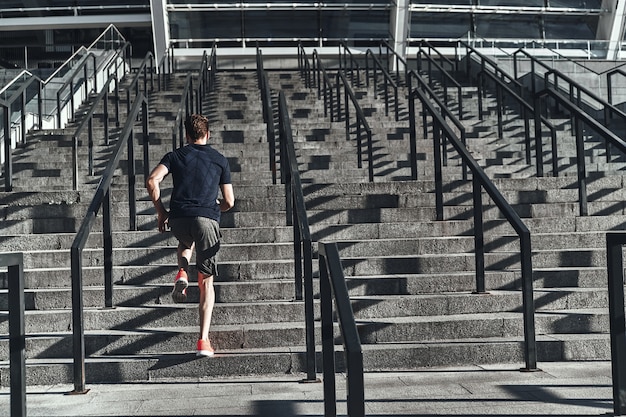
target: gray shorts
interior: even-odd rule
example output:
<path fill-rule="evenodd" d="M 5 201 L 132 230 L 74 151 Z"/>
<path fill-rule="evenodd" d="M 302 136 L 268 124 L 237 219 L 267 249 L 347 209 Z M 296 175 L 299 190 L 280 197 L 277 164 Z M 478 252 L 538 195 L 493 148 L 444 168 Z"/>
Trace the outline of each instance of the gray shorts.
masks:
<path fill-rule="evenodd" d="M 221 235 L 220 230 L 219 223 L 212 219 L 204 217 L 184 217 L 169 219 L 168 222 L 172 232 L 182 245 L 189 248 L 195 243 L 196 261 L 196 266 L 199 271 L 204 274 L 217 276 L 217 271 L 216 256 L 220 247 L 220 239 Z"/>

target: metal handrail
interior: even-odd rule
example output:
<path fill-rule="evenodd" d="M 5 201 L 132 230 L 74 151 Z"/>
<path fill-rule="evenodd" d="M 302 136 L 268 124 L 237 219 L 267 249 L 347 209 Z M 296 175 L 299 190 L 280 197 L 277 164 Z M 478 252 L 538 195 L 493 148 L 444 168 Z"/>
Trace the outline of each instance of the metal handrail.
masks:
<path fill-rule="evenodd" d="M 303 286 L 304 288 L 304 297 L 307 356 L 307 381 L 316 381 L 314 316 L 313 270 L 312 272 L 313 255 L 312 242 L 303 190 L 299 172 L 288 109 L 284 92 L 280 91 L 278 99 L 278 110 L 281 176 L 284 180 L 286 204 L 287 224 L 293 226 L 294 240 L 295 286 L 296 300 L 303 300 Z"/>
<path fill-rule="evenodd" d="M 420 43 L 420 48 L 425 45 L 428 49 L 428 55 L 431 56 L 433 51 L 440 61 L 439 66 L 443 67 L 444 64 L 448 64 L 450 67 L 456 71 L 458 71 L 458 61 L 454 61 L 450 59 L 439 51 L 430 41 L 426 40 L 422 40 Z"/>
<path fill-rule="evenodd" d="M 458 129 L 461 142 L 466 146 L 466 128 L 460 120 L 456 118 L 450 109 L 444 104 L 436 93 L 430 88 L 429 83 L 424 80 L 415 70 L 409 70 L 407 77 L 407 86 L 409 91 L 412 91 L 412 81 L 413 77 L 418 83 L 418 88 L 427 93 L 429 98 L 439 107 L 439 111 L 443 113 L 444 120 L 446 118 Z M 417 169 L 417 152 L 416 145 L 415 108 L 409 105 L 410 141 L 410 156 L 411 176 L 413 180 L 418 180 Z M 428 139 L 428 124 L 426 118 L 426 113 L 422 111 L 422 123 L 424 139 Z M 442 152 L 443 165 L 447 164 L 447 158 L 446 147 L 442 145 Z M 438 204 L 437 219 L 443 219 L 443 209 L 442 204 Z M 463 179 L 467 180 L 467 171 L 464 160 L 462 160 L 462 171 Z M 442 186 L 437 182 L 436 187 Z"/>
<path fill-rule="evenodd" d="M 88 84 L 90 77 L 88 73 L 88 67 L 87 62 L 89 57 L 91 57 L 93 62 L 93 71 L 91 76 L 94 80 L 94 84 L 91 91 L 97 91 L 97 71 L 96 56 L 92 51 L 88 51 L 79 64 L 72 72 L 70 76 L 61 86 L 56 92 L 57 114 L 57 125 L 59 128 L 63 125 L 62 114 L 62 110 L 64 105 L 62 93 L 69 87 L 70 115 L 71 119 L 73 119 L 75 115 L 75 104 L 74 97 L 76 85 L 73 83 L 78 74 L 82 69 L 83 75 L 83 82 L 81 83 L 84 88 L 84 97 L 87 98 L 90 92 Z"/>
<path fill-rule="evenodd" d="M 5 187 L 5 191 L 12 191 L 13 172 L 12 164 L 11 124 L 12 108 L 13 104 L 19 100 L 21 112 L 20 118 L 21 122 L 21 138 L 24 143 L 26 135 L 26 95 L 27 89 L 31 87 L 33 83 L 37 83 L 38 91 L 36 94 L 37 98 L 37 125 L 39 129 L 43 129 L 43 104 L 44 88 L 53 81 L 55 76 L 73 60 L 80 53 L 86 53 L 80 60 L 80 65 L 75 70 L 70 78 L 66 80 L 64 85 L 68 85 L 78 73 L 82 64 L 85 82 L 85 88 L 87 88 L 86 62 L 89 56 L 93 56 L 93 52 L 83 47 L 74 54 L 58 69 L 51 76 L 44 80 L 31 74 L 27 71 L 23 71 L 10 83 L 6 86 L 4 91 L 18 82 L 19 78 L 27 74 L 32 77 L 21 84 L 8 100 L 0 100 L 0 104 L 4 109 L 3 125 L 4 125 L 3 135 L 5 163 L 4 162 Z M 108 76 L 111 67 L 116 64 L 116 74 L 117 72 L 117 62 L 120 57 L 120 51 L 125 51 L 129 43 L 125 43 L 123 47 L 119 50 L 113 60 L 108 61 L 106 71 Z M 57 123 L 61 119 L 60 98 L 60 94 L 57 95 Z M 97 77 L 98 69 L 94 60 L 94 90 L 97 86 Z M 73 93 L 74 87 L 71 87 L 72 108 L 71 111 L 74 115 L 74 110 Z M 124 55 L 122 59 L 127 60 Z"/>
<path fill-rule="evenodd" d="M 174 150 L 178 147 L 182 147 L 185 142 L 184 121 L 189 115 L 193 113 L 193 77 L 191 73 L 188 73 L 185 80 L 180 102 L 172 129 L 172 150 Z"/>
<path fill-rule="evenodd" d="M 143 88 L 141 91 L 146 97 L 148 94 L 147 84 L 148 82 L 148 74 L 149 72 L 150 86 L 150 91 L 154 90 L 154 83 L 155 61 L 154 56 L 149 50 L 136 70 L 136 73 L 126 88 L 126 99 L 127 111 L 130 110 L 131 104 L 140 94 L 139 80 L 143 79 Z M 134 92 L 134 95 L 131 99 L 131 92 Z"/>
<path fill-rule="evenodd" d="M 268 78 L 263 65 L 262 53 L 260 49 L 257 49 L 257 74 L 262 104 L 262 109 L 264 121 L 266 128 L 269 156 L 269 168 L 272 174 L 272 183 L 277 184 L 276 132 L 276 126 L 274 118 L 274 108 L 272 102 L 271 90 L 269 84 Z M 284 174 L 281 169 L 281 180 L 284 181 Z"/>
<path fill-rule="evenodd" d="M 360 67 L 357 59 L 344 41 L 339 44 L 339 68 L 345 72 L 349 72 L 351 80 L 354 80 L 355 76 L 354 75 L 356 71 L 357 86 L 361 87 L 360 71 Z"/>
<path fill-rule="evenodd" d="M 324 416 L 337 416 L 335 376 L 335 367 L 333 301 L 336 308 L 346 361 L 347 391 L 347 416 L 352 417 L 361 417 L 365 415 L 363 354 L 360 340 L 338 251 L 336 243 L 332 242 L 318 242 L 318 251 L 320 278 L 320 301 L 324 394 Z"/>
<path fill-rule="evenodd" d="M 362 147 L 361 128 L 365 131 L 367 138 L 368 168 L 368 175 L 370 183 L 374 181 L 373 147 L 372 138 L 372 131 L 353 91 L 345 75 L 342 71 L 338 71 L 336 76 L 337 102 L 337 120 L 341 120 L 341 86 L 343 86 L 344 95 L 346 140 L 350 140 L 350 129 L 351 125 L 349 108 L 348 103 L 351 102 L 355 110 L 356 120 L 357 156 L 358 168 L 362 168 Z"/>
<path fill-rule="evenodd" d="M 115 101 L 115 117 L 116 125 L 119 126 L 119 82 L 116 74 L 111 74 L 105 83 L 102 90 L 91 104 L 87 112 L 83 115 L 80 123 L 72 136 L 73 187 L 73 191 L 78 189 L 78 158 L 79 138 L 85 128 L 88 127 L 88 175 L 94 175 L 94 154 L 93 149 L 94 145 L 93 122 L 94 114 L 102 101 L 103 107 L 104 139 L 106 145 L 109 145 L 109 113 L 108 109 L 110 84 L 114 81 Z"/>
<path fill-rule="evenodd" d="M 625 304 L 624 299 L 624 289 L 623 248 L 626 243 L 626 232 L 608 232 L 606 237 L 609 313 L 610 337 L 611 355 L 614 416 L 620 416 L 626 414 L 626 362 L 624 354 L 626 350 L 626 323 L 624 315 Z"/>
<path fill-rule="evenodd" d="M 503 93 L 505 93 L 515 101 L 520 106 L 525 127 L 524 131 L 525 135 L 525 152 L 526 162 L 530 165 L 531 157 L 530 122 L 530 115 L 535 116 L 535 108 L 509 87 L 506 83 L 489 71 L 482 71 L 478 73 L 479 83 L 479 118 L 483 121 L 483 116 L 482 93 L 480 92 L 484 87 L 483 77 L 488 77 L 496 86 L 496 91 L 498 126 L 498 133 L 499 137 L 503 137 L 503 120 L 502 122 Z M 551 142 L 551 155 L 553 176 L 558 177 L 558 156 L 556 128 L 547 118 L 539 114 L 540 125 L 535 126 L 535 145 L 536 175 L 541 178 L 544 174 L 543 170 L 542 131 L 541 126 L 545 125 L 550 132 Z"/>
<path fill-rule="evenodd" d="M 21 137 L 24 143 L 26 136 L 26 128 L 25 124 L 26 116 L 26 93 L 29 87 L 35 82 L 37 82 L 38 90 L 37 94 L 39 118 L 39 126 L 41 126 L 42 85 L 39 79 L 35 77 L 22 84 L 7 101 L 0 102 L 0 106 L 3 107 L 3 135 L 4 155 L 5 159 L 4 164 L 5 190 L 7 192 L 12 191 L 13 185 L 13 159 L 11 132 L 11 109 L 14 102 L 20 101 Z"/>
<path fill-rule="evenodd" d="M 147 152 L 148 122 L 148 100 L 141 92 L 134 102 L 110 160 L 107 165 L 71 247 L 72 311 L 73 345 L 73 358 L 74 364 L 73 371 L 74 393 L 86 393 L 85 384 L 85 349 L 83 312 L 83 281 L 82 252 L 85 247 L 98 212 L 102 209 L 104 253 L 104 301 L 105 307 L 113 307 L 113 300 L 112 254 L 113 250 L 111 207 L 111 187 L 114 175 L 125 147 L 127 148 L 128 168 L 129 215 L 129 230 L 136 230 L 137 212 L 136 208 L 135 187 L 136 182 L 133 133 L 133 128 L 141 111 L 144 151 Z"/>
<path fill-rule="evenodd" d="M 469 78 L 471 75 L 471 65 L 472 61 L 469 58 L 473 55 L 478 56 L 480 67 L 480 71 L 488 71 L 490 67 L 491 72 L 503 80 L 507 81 L 517 88 L 517 93 L 522 96 L 523 92 L 523 85 L 514 77 L 509 74 L 499 66 L 497 62 L 481 53 L 476 49 L 463 40 L 458 40 L 455 52 L 457 61 L 460 61 L 458 49 L 460 45 L 466 49 L 466 72 Z"/>
<path fill-rule="evenodd" d="M 9 326 L 9 354 L 10 394 L 10 417 L 26 417 L 26 387 L 25 348 L 26 344 L 25 329 L 24 262 L 23 252 L 13 252 L 11 253 L 0 253 L 0 267 L 7 267 Z"/>
<path fill-rule="evenodd" d="M 438 63 L 434 60 L 430 54 L 423 50 L 421 45 L 416 55 L 417 63 L 417 70 L 422 71 L 422 55 L 425 57 L 428 63 L 428 71 L 427 72 L 430 86 L 432 86 L 433 80 L 433 66 L 437 68 L 442 77 L 443 97 L 446 108 L 448 105 L 448 91 L 449 83 L 455 88 L 457 93 L 458 113 L 458 117 L 461 121 L 463 118 L 463 96 L 461 84 L 452 76 Z"/>
<path fill-rule="evenodd" d="M 321 60 L 316 50 L 315 49 L 312 56 L 314 73 L 317 74 L 316 79 L 318 94 L 318 99 L 323 96 L 324 110 L 324 116 L 326 117 L 330 116 L 330 123 L 335 121 L 333 110 L 335 103 L 333 91 L 334 87 Z"/>
<path fill-rule="evenodd" d="M 626 72 L 624 71 L 620 68 L 616 68 L 616 69 L 611 70 L 606 74 L 607 80 L 607 92 L 608 102 L 613 105 L 614 105 L 613 101 L 612 80 L 614 76 L 618 74 L 624 76 L 622 77 L 626 77 Z"/>
<path fill-rule="evenodd" d="M 579 212 L 581 216 L 588 216 L 588 211 L 587 207 L 586 170 L 584 153 L 583 128 L 584 124 L 600 135 L 607 147 L 611 146 L 615 146 L 622 152 L 626 153 L 626 142 L 601 123 L 556 90 L 550 87 L 540 90 L 534 97 L 535 119 L 542 113 L 543 102 L 547 95 L 558 103 L 557 104 L 568 110 L 573 119 L 574 131 L 576 138 L 577 168 L 577 182 L 579 198 Z M 534 123 L 539 124 L 538 119 Z"/>
<path fill-rule="evenodd" d="M 194 91 L 193 74 L 189 73 L 186 78 L 181 97 L 180 102 L 172 129 L 172 148 L 174 151 L 177 147 L 181 147 L 185 144 L 184 121 L 188 115 L 194 113 Z M 198 88 L 195 92 L 197 97 L 196 104 L 198 112 L 202 112 L 202 100 L 206 92 L 215 90 L 215 79 L 217 71 L 217 56 L 215 43 L 209 56 L 206 50 L 204 51 L 197 77 L 198 79 Z"/>
<path fill-rule="evenodd" d="M 389 85 L 393 90 L 394 94 L 393 99 L 394 99 L 395 121 L 399 121 L 398 85 L 392 78 L 388 71 L 384 67 L 378 58 L 372 51 L 371 49 L 366 50 L 365 58 L 366 86 L 370 87 L 370 78 L 369 74 L 370 70 L 369 63 L 369 58 L 371 57 L 374 64 L 373 69 L 374 93 L 374 97 L 378 98 L 378 70 L 383 74 L 384 86 L 383 86 L 385 98 L 385 115 L 389 116 Z"/>
<path fill-rule="evenodd" d="M 477 280 L 477 293 L 485 293 L 484 280 L 484 236 L 482 193 L 484 189 L 519 236 L 520 240 L 520 247 L 523 315 L 525 347 L 524 351 L 526 370 L 536 370 L 537 356 L 535 334 L 535 314 L 533 290 L 532 256 L 530 232 L 519 216 L 502 195 L 467 149 L 461 142 L 444 118 L 435 108 L 424 93 L 417 87 L 409 95 L 409 107 L 415 107 L 415 95 L 419 99 L 422 105 L 422 110 L 430 114 L 432 120 L 435 155 L 435 184 L 442 184 L 442 165 L 440 152 L 441 146 L 441 136 L 449 140 L 472 173 L 475 251 L 475 256 Z M 437 191 L 437 204 L 442 204 L 442 190 L 440 187 Z"/>

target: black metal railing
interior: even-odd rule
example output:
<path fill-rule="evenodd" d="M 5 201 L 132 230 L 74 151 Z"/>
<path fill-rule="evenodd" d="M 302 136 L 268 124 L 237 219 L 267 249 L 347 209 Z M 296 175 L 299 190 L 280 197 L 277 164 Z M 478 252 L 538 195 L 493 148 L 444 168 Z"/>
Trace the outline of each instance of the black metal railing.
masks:
<path fill-rule="evenodd" d="M 333 91 L 335 87 L 328 74 L 317 51 L 313 49 L 311 62 L 310 64 L 305 49 L 299 44 L 298 55 L 298 65 L 301 75 L 304 79 L 306 88 L 317 88 L 317 99 L 323 99 L 324 109 L 324 117 L 330 116 L 330 122 L 335 121 L 334 109 L 335 103 Z"/>
<path fill-rule="evenodd" d="M 465 41 L 459 40 L 455 48 L 456 61 L 460 64 L 461 60 L 461 55 L 460 51 L 464 49 L 465 63 L 466 67 L 465 71 L 468 78 L 472 78 L 473 63 L 477 63 L 480 68 L 475 71 L 475 75 L 479 72 L 490 71 L 504 81 L 513 83 L 514 85 L 519 84 L 515 78 L 515 77 L 507 73 L 504 69 L 499 66 L 497 62 L 481 53 Z M 523 93 L 520 84 L 518 94 L 522 95 Z"/>
<path fill-rule="evenodd" d="M 461 84 L 438 62 L 436 62 L 432 55 L 434 48 L 428 44 L 427 46 L 428 50 L 424 50 L 421 45 L 416 55 L 417 61 L 417 71 L 424 71 L 428 76 L 429 85 L 432 87 L 435 80 L 435 69 L 439 75 L 442 89 L 443 89 L 442 93 L 445 106 L 448 107 L 450 94 L 448 89 L 453 88 L 456 92 L 456 99 L 458 107 L 458 117 L 461 121 L 463 118 L 463 96 Z M 425 70 L 422 64 L 423 59 L 427 62 L 426 68 Z"/>
<path fill-rule="evenodd" d="M 98 91 L 97 84 L 97 60 L 95 54 L 91 51 L 87 51 L 86 55 L 81 58 L 79 63 L 73 70 L 69 77 L 59 88 L 56 93 L 57 125 L 59 128 L 64 125 L 63 114 L 63 110 L 68 102 L 70 103 L 68 119 L 73 121 L 75 114 L 75 94 L 82 89 L 83 93 L 82 101 L 86 100 L 90 93 L 94 91 Z M 87 58 L 91 58 L 92 64 L 92 70 L 91 75 L 88 71 L 90 60 Z M 90 89 L 90 80 L 92 80 L 92 85 Z"/>
<path fill-rule="evenodd" d="M 83 293 L 83 276 L 82 253 L 92 229 L 98 212 L 102 211 L 102 223 L 104 262 L 104 307 L 113 308 L 112 249 L 111 187 L 114 175 L 125 148 L 127 153 L 128 164 L 129 222 L 129 230 L 136 230 L 137 211 L 136 206 L 136 181 L 133 133 L 137 118 L 141 114 L 142 137 L 144 146 L 144 152 L 147 152 L 148 136 L 148 100 L 141 92 L 134 102 L 127 116 L 126 122 L 121 132 L 112 156 L 107 165 L 83 220 L 70 249 L 71 259 L 72 299 L 73 355 L 74 364 L 73 375 L 74 393 L 85 393 L 85 353 Z"/>
<path fill-rule="evenodd" d="M 357 142 L 357 160 L 358 168 L 362 168 L 363 164 L 363 160 L 362 151 L 363 153 L 362 133 L 364 132 L 366 138 L 368 161 L 368 177 L 370 182 L 374 182 L 373 145 L 373 135 L 364 113 L 360 106 L 357 98 L 345 75 L 342 71 L 338 71 L 336 75 L 336 93 L 337 99 L 336 120 L 342 120 L 342 110 L 341 99 L 343 90 L 344 106 L 343 117 L 345 121 L 346 140 L 350 140 L 351 132 L 353 125 L 356 130 L 355 135 Z M 352 122 L 349 102 L 354 109 L 354 126 Z"/>
<path fill-rule="evenodd" d="M 576 150 L 577 182 L 579 201 L 579 214 L 582 216 L 588 216 L 588 197 L 586 188 L 587 180 L 585 157 L 584 134 L 584 126 L 595 132 L 605 143 L 606 147 L 613 146 L 623 153 L 626 153 L 626 142 L 621 138 L 574 103 L 569 98 L 552 88 L 545 88 L 535 95 L 534 101 L 536 125 L 540 123 L 537 119 L 542 112 L 543 105 L 546 99 L 552 99 L 561 107 L 569 112 L 573 122 L 576 144 Z"/>
<path fill-rule="evenodd" d="M 27 71 L 23 71 L 10 83 L 5 88 L 5 94 L 12 92 L 9 98 L 5 100 L 0 100 L 0 106 L 3 110 L 2 123 L 2 137 L 5 159 L 4 163 L 5 191 L 12 191 L 13 186 L 12 147 L 11 125 L 14 121 L 14 108 L 19 107 L 20 140 L 23 144 L 26 140 L 27 124 L 27 107 L 32 101 L 36 101 L 37 110 L 32 119 L 37 121 L 30 126 L 31 128 L 44 129 L 44 116 L 49 116 L 56 121 L 57 127 L 62 128 L 63 112 L 69 112 L 73 117 L 76 106 L 74 98 L 75 89 L 83 87 L 86 100 L 88 91 L 96 91 L 98 74 L 105 73 L 107 78 L 111 73 L 111 68 L 117 74 L 121 62 L 126 68 L 126 63 L 129 58 L 126 53 L 129 47 L 129 43 L 123 43 L 114 55 L 113 59 L 105 61 L 98 67 L 93 63 L 94 72 L 89 76 L 87 63 L 90 56 L 94 59 L 94 53 L 83 47 L 69 59 L 47 79 L 43 80 Z M 47 109 L 46 101 L 53 101 L 56 109 Z M 46 95 L 48 91 L 52 91 L 56 98 L 48 100 Z M 64 71 L 72 71 L 70 76 L 60 76 Z M 59 78 L 61 78 L 65 80 L 57 91 Z M 60 94 L 67 88 L 71 90 L 69 94 Z M 109 33 L 113 27 L 109 27 L 104 33 Z M 90 79 L 93 89 L 88 87 Z M 68 101 L 73 108 L 67 108 Z M 77 60 L 78 66 L 73 68 Z M 77 83 L 78 78 L 83 81 Z"/>
<path fill-rule="evenodd" d="M 365 68 L 366 86 L 370 88 L 370 79 L 373 81 L 373 87 L 374 97 L 378 99 L 379 90 L 378 86 L 379 78 L 378 73 L 382 74 L 383 82 L 383 88 L 385 108 L 385 115 L 389 116 L 390 103 L 392 99 L 393 102 L 395 121 L 399 121 L 399 109 L 398 86 L 389 73 L 371 49 L 367 49 L 365 56 Z M 389 92 L 390 87 L 394 97 L 390 97 Z M 370 60 L 371 58 L 372 64 L 370 68 Z M 370 76 L 370 71 L 372 71 L 372 75 Z"/>
<path fill-rule="evenodd" d="M 154 78 L 156 70 L 155 59 L 151 52 L 147 52 L 140 64 L 135 70 L 135 74 L 130 81 L 126 89 L 126 107 L 128 112 L 132 104 L 141 92 L 144 96 L 148 96 L 148 81 L 150 84 L 150 91 L 154 91 Z"/>
<path fill-rule="evenodd" d="M 195 112 L 203 113 L 203 101 L 206 93 L 214 89 L 217 70 L 217 53 L 214 45 L 209 56 L 205 50 L 196 76 L 198 85 L 194 91 L 194 74 L 189 72 L 186 78 L 179 105 L 172 130 L 172 148 L 173 150 L 184 145 L 185 141 L 184 122 L 187 116 Z"/>
<path fill-rule="evenodd" d="M 407 81 L 407 86 L 409 91 L 411 91 L 415 79 L 417 83 L 417 87 L 427 94 L 430 100 L 436 104 L 444 119 L 449 120 L 452 125 L 458 130 L 458 135 L 463 145 L 466 146 L 466 127 L 454 115 L 451 109 L 443 103 L 435 91 L 431 89 L 427 81 L 422 78 L 416 71 L 412 70 L 408 72 Z M 411 179 L 418 180 L 416 129 L 416 111 L 415 106 L 409 105 L 409 112 L 410 155 Z M 447 165 L 447 150 L 445 138 L 442 141 L 442 147 L 436 151 L 441 155 L 443 166 Z M 427 139 L 429 135 L 427 117 L 426 112 L 421 112 L 422 118 L 422 126 L 424 139 Z M 437 219 L 441 220 L 443 217 L 443 207 L 441 194 L 437 193 L 439 204 L 436 205 L 437 209 Z M 467 180 L 467 171 L 464 160 L 461 160 L 463 180 Z M 441 183 L 436 183 L 436 187 L 441 187 Z"/>
<path fill-rule="evenodd" d="M 23 253 L 18 252 L 0 253 L 0 267 L 7 267 L 9 325 L 9 337 L 10 413 L 10 417 L 26 417 L 26 383 L 25 354 L 26 339 L 25 332 L 25 310 Z"/>
<path fill-rule="evenodd" d="M 347 416 L 352 417 L 360 417 L 365 415 L 363 354 L 360 340 L 338 251 L 336 243 L 332 242 L 318 242 L 320 281 L 320 298 L 322 349 L 324 393 L 324 416 L 337 416 L 337 397 L 335 380 L 336 376 L 335 359 L 335 347 L 333 301 L 335 306 L 346 362 L 347 386 Z"/>
<path fill-rule="evenodd" d="M 423 112 L 431 116 L 435 155 L 434 162 L 436 189 L 438 206 L 443 204 L 442 171 L 441 140 L 445 139 L 451 143 L 472 173 L 474 226 L 476 282 L 476 293 L 482 293 L 486 292 L 484 280 L 485 267 L 484 254 L 484 235 L 482 191 L 486 192 L 516 232 L 520 240 L 520 254 L 524 332 L 524 353 L 526 370 L 536 370 L 537 356 L 535 334 L 535 313 L 533 289 L 532 254 L 530 232 L 519 216 L 502 195 L 464 145 L 439 111 L 433 106 L 428 97 L 421 89 L 415 88 L 409 95 L 409 107 L 414 109 L 416 97 L 421 103 Z M 442 208 L 437 208 L 437 212 L 444 214 Z M 415 123 L 410 129 L 415 130 Z"/>
<path fill-rule="evenodd" d="M 339 46 L 339 69 L 350 75 L 350 80 L 354 83 L 359 87 L 361 86 L 361 72 L 360 67 L 359 60 L 352 52 L 346 43 L 342 42 Z"/>
<path fill-rule="evenodd" d="M 276 125 L 274 115 L 274 108 L 272 100 L 271 90 L 267 75 L 264 69 L 262 55 L 262 51 L 257 49 L 256 63 L 257 65 L 257 75 L 261 98 L 263 119 L 266 126 L 266 130 L 269 155 L 269 168 L 272 175 L 272 183 L 277 184 L 276 132 Z"/>
<path fill-rule="evenodd" d="M 205 95 L 216 88 L 217 62 L 217 56 L 216 45 L 214 42 L 210 55 L 203 54 L 203 59 L 198 74 L 198 84 L 196 92 L 197 101 L 197 108 L 199 113 L 204 114 L 204 103 Z"/>
<path fill-rule="evenodd" d="M 614 84 L 613 80 L 616 76 L 620 76 L 624 79 L 626 79 L 626 72 L 620 68 L 616 68 L 606 73 L 607 83 L 607 99 L 610 104 L 615 105 L 614 100 L 613 88 Z"/>
<path fill-rule="evenodd" d="M 503 117 L 505 97 L 513 99 L 514 104 L 518 106 L 521 112 L 521 117 L 524 122 L 525 150 L 525 156 L 527 165 L 531 163 L 531 131 L 530 120 L 535 120 L 535 108 L 531 105 L 505 82 L 490 71 L 482 71 L 478 73 L 479 87 L 478 97 L 479 101 L 479 118 L 483 121 L 483 91 L 485 88 L 485 77 L 495 86 L 496 94 L 497 130 L 499 137 L 504 137 Z M 536 176 L 541 177 L 544 175 L 543 159 L 543 141 L 542 125 L 548 129 L 550 135 L 552 170 L 553 176 L 559 177 L 557 136 L 556 129 L 552 123 L 540 113 L 538 119 L 540 124 L 534 126 Z"/>
<path fill-rule="evenodd" d="M 608 285 L 609 314 L 611 355 L 613 398 L 614 416 L 621 416 L 626 414 L 626 355 L 626 322 L 624 314 L 625 303 L 624 298 L 624 275 L 623 248 L 626 243 L 626 232 L 608 232 L 606 238 Z"/>
<path fill-rule="evenodd" d="M 172 151 L 180 147 L 184 146 L 185 140 L 184 122 L 186 118 L 194 112 L 193 105 L 193 73 L 188 73 L 186 77 L 181 96 L 180 104 L 179 104 L 174 123 L 172 127 Z"/>
<path fill-rule="evenodd" d="M 119 128 L 119 83 L 116 74 L 111 74 L 98 95 L 92 102 L 89 108 L 82 117 L 81 121 L 72 136 L 72 155 L 73 177 L 73 190 L 78 190 L 79 166 L 79 159 L 78 155 L 79 149 L 79 140 L 85 128 L 88 128 L 87 135 L 88 157 L 88 175 L 94 176 L 94 116 L 101 102 L 103 105 L 103 115 L 104 141 L 105 145 L 109 145 L 110 131 L 109 102 L 109 90 L 112 83 L 114 84 L 115 124 Z"/>
<path fill-rule="evenodd" d="M 4 165 L 4 180 L 5 184 L 4 189 L 7 193 L 13 190 L 13 155 L 11 131 L 12 115 L 12 109 L 16 103 L 19 103 L 20 111 L 21 137 L 21 142 L 25 144 L 26 136 L 26 105 L 29 95 L 37 100 L 38 106 L 38 125 L 41 129 L 42 121 L 42 104 L 43 100 L 42 93 L 42 84 L 40 79 L 34 76 L 30 76 L 28 80 L 20 85 L 7 101 L 0 100 L 0 106 L 3 110 L 2 121 L 3 131 Z M 35 94 L 30 90 L 33 86 L 36 90 Z"/>
<path fill-rule="evenodd" d="M 568 99 L 578 107 L 583 108 L 597 120 L 602 120 L 603 124 L 610 129 L 620 129 L 626 122 L 626 112 L 625 112 L 612 103 L 613 99 L 612 94 L 612 77 L 618 74 L 626 75 L 620 68 L 607 72 L 608 101 L 598 95 L 594 92 L 577 82 L 565 74 L 547 65 L 524 50 L 519 50 L 514 53 L 515 71 L 516 80 L 519 76 L 519 72 L 518 68 L 519 60 L 518 55 L 522 55 L 530 61 L 531 90 L 534 98 L 537 91 L 537 80 L 541 79 L 543 83 L 541 88 L 552 87 L 558 91 L 567 91 Z M 609 162 L 611 155 L 611 147 L 607 144 L 606 153 L 606 158 Z M 542 67 L 545 71 L 542 76 L 537 72 L 537 67 Z M 614 122 L 615 118 L 619 119 L 619 124 Z M 572 122 L 572 131 L 576 125 Z"/>
<path fill-rule="evenodd" d="M 290 119 L 284 92 L 280 91 L 278 99 L 278 111 L 281 179 L 285 186 L 287 224 L 293 226 L 294 241 L 295 285 L 295 299 L 300 300 L 304 299 L 305 312 L 307 372 L 307 380 L 316 381 L 314 318 L 313 272 L 312 268 L 313 258 L 312 242 L 303 191 L 293 139 Z"/>

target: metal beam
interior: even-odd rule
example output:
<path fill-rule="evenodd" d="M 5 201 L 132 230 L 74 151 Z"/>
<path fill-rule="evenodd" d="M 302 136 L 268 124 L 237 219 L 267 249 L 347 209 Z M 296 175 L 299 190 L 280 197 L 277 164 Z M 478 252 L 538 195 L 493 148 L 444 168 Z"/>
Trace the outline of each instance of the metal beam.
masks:
<path fill-rule="evenodd" d="M 120 27 L 143 26 L 150 26 L 152 21 L 149 13 L 131 14 L 107 15 L 87 16 L 60 16 L 48 17 L 4 18 L 0 19 L 0 31 L 13 31 L 34 30 L 57 29 L 89 28 L 98 27 L 106 27 L 112 24 Z"/>

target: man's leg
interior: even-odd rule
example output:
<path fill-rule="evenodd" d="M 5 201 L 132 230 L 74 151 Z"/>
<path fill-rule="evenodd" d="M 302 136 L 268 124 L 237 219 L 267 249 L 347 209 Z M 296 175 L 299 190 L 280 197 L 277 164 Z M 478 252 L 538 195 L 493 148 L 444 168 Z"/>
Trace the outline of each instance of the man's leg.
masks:
<path fill-rule="evenodd" d="M 194 243 L 189 247 L 180 242 L 179 242 L 177 250 L 177 255 L 178 265 L 179 269 L 183 269 L 187 272 L 190 263 L 194 247 Z"/>
<path fill-rule="evenodd" d="M 172 292 L 172 298 L 175 303 L 181 303 L 185 302 L 187 298 L 188 276 L 187 272 L 193 251 L 194 245 L 189 246 L 179 242 L 177 250 L 177 262 L 179 268 L 175 280 L 174 288 Z"/>
<path fill-rule="evenodd" d="M 215 300 L 215 293 L 212 275 L 205 275 L 201 273 L 198 273 L 198 282 L 200 294 L 199 305 L 200 336 L 200 340 L 209 340 L 209 332 Z"/>
<path fill-rule="evenodd" d="M 215 300 L 215 292 L 213 282 L 213 275 L 206 275 L 198 272 L 198 284 L 200 293 L 199 304 L 199 313 L 200 335 L 198 342 L 198 355 L 205 356 L 213 356 L 214 350 L 209 340 L 209 332 Z"/>

